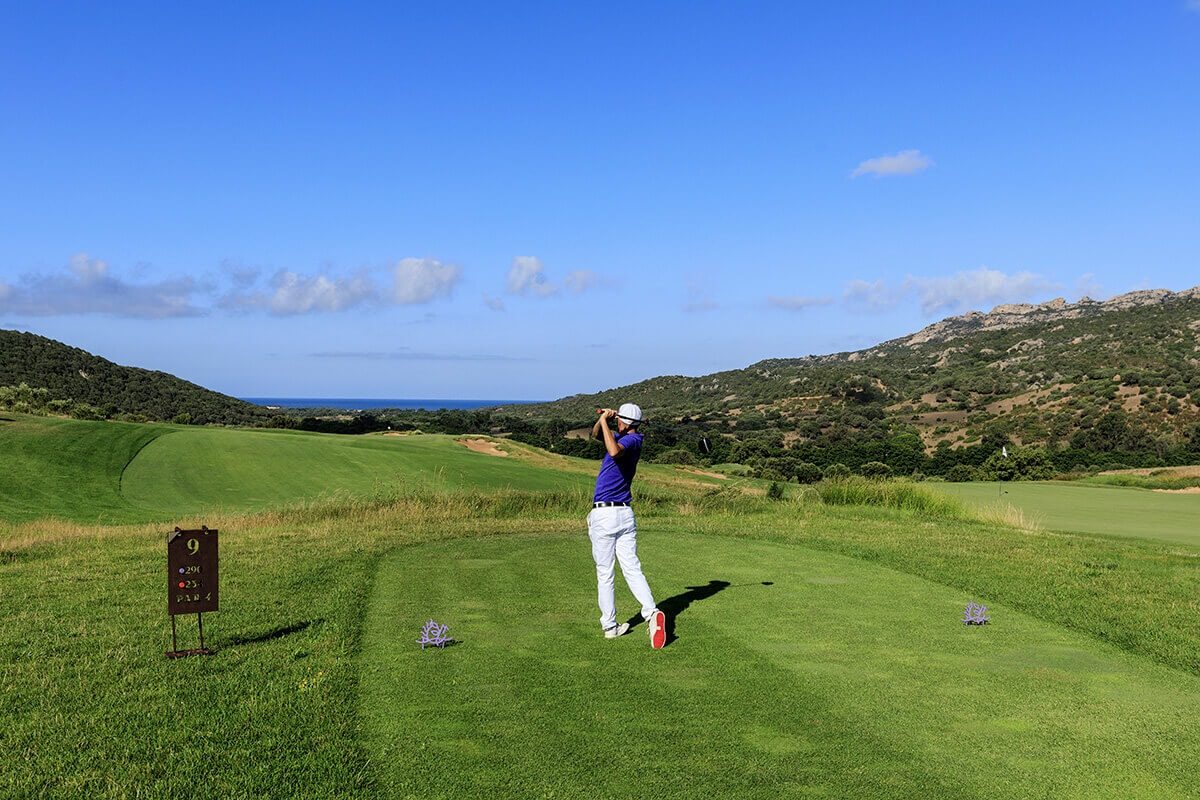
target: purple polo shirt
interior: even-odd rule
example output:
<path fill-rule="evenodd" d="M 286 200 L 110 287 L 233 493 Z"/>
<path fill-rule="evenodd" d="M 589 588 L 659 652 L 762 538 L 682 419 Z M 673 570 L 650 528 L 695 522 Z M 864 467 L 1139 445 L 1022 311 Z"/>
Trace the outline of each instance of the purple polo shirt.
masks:
<path fill-rule="evenodd" d="M 623 447 L 624 451 L 619 459 L 615 459 L 606 452 L 597 478 L 593 502 L 632 502 L 631 485 L 641 453 L 643 435 L 634 431 L 629 431 L 616 437 L 616 442 Z"/>

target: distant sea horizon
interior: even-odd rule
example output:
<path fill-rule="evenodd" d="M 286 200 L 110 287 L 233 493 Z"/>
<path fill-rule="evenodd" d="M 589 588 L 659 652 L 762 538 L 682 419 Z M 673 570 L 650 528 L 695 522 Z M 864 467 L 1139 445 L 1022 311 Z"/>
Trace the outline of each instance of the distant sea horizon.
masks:
<path fill-rule="evenodd" d="M 295 409 L 308 408 L 326 408 L 350 411 L 359 411 L 379 409 L 423 410 L 467 410 L 500 405 L 531 404 L 546 401 L 528 400 L 481 400 L 459 399 L 410 399 L 346 398 L 248 397 L 238 398 L 261 406 Z"/>

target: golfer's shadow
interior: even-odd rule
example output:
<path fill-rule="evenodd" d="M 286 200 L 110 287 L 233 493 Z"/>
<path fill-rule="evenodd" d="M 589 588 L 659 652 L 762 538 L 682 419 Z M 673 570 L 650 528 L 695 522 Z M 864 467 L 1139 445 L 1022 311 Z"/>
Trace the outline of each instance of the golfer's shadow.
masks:
<path fill-rule="evenodd" d="M 664 645 L 669 644 L 675 640 L 675 619 L 694 603 L 711 597 L 731 586 L 730 582 L 719 580 L 710 580 L 705 586 L 688 586 L 686 591 L 658 602 L 659 609 L 664 612 L 666 619 L 666 640 Z M 643 621 L 639 613 L 629 620 L 631 626 Z M 761 585 L 770 585 L 769 581 Z"/>

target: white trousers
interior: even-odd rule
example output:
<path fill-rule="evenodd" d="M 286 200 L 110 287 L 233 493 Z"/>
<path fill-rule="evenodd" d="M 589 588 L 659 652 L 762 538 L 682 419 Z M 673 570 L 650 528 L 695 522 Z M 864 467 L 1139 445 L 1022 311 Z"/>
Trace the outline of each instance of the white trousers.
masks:
<path fill-rule="evenodd" d="M 617 625 L 614 591 L 615 564 L 619 563 L 625 581 L 633 595 L 641 604 L 642 618 L 648 620 L 656 608 L 650 588 L 643 574 L 636 550 L 636 526 L 632 509 L 628 507 L 602 507 L 593 509 L 588 516 L 588 526 L 596 568 L 601 628 L 607 629 Z"/>

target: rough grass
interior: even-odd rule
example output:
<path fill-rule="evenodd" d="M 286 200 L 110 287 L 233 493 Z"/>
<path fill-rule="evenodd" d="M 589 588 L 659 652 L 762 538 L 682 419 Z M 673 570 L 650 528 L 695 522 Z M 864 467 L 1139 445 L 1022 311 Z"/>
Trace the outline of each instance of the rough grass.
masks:
<path fill-rule="evenodd" d="M 1117 474 L 1099 475 L 1078 479 L 1078 483 L 1086 483 L 1100 485 L 1132 487 L 1154 490 L 1175 491 L 1200 487 L 1200 476 L 1184 476 L 1178 475 L 1168 470 L 1164 470 L 1147 475 L 1127 474 Z"/>
<path fill-rule="evenodd" d="M 823 481 L 816 485 L 816 491 L 822 502 L 837 506 L 880 506 L 947 520 L 964 520 L 973 516 L 960 499 L 929 489 L 921 484 L 905 479 L 881 480 L 871 480 L 859 478 L 849 478 L 841 480 Z"/>

